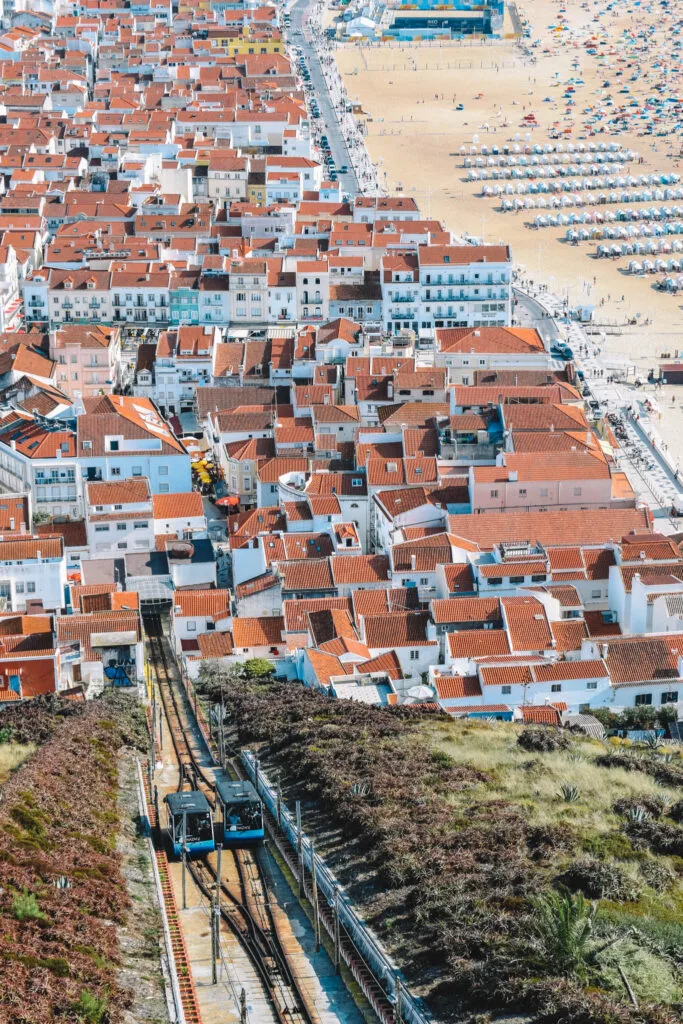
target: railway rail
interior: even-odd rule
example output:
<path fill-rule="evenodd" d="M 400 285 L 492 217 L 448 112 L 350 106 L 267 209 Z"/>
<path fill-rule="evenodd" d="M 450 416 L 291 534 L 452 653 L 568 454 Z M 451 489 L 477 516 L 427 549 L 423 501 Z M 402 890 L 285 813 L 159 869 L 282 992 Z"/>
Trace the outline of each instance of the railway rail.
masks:
<path fill-rule="evenodd" d="M 186 862 L 188 871 L 200 893 L 218 908 L 222 928 L 230 930 L 249 957 L 262 982 L 275 1019 L 280 1024 L 319 1024 L 319 1018 L 311 1009 L 293 971 L 279 935 L 271 904 L 268 885 L 258 849 L 224 849 L 221 855 L 229 861 L 226 866 L 230 881 L 224 880 L 222 869 L 220 883 L 217 888 L 217 854 Z M 146 616 L 145 629 L 151 662 L 178 766 L 178 791 L 187 783 L 202 791 L 211 805 L 216 807 L 212 776 L 213 764 L 200 763 L 203 741 L 197 739 L 198 734 L 186 694 L 175 685 L 165 647 L 165 638 L 161 616 Z M 220 897 L 214 904 L 219 889 Z"/>

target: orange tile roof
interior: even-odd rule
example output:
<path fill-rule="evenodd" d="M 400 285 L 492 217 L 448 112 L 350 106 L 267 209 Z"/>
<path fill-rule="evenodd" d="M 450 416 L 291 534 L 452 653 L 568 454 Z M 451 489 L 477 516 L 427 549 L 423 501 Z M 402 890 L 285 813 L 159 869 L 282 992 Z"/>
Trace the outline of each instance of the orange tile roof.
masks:
<path fill-rule="evenodd" d="M 208 590 L 176 590 L 173 599 L 173 616 L 190 617 L 208 617 L 219 619 L 230 615 L 230 598 L 229 591 L 224 589 L 212 589 Z"/>
<path fill-rule="evenodd" d="M 340 555 L 331 557 L 331 569 L 335 584 L 360 584 L 384 582 L 389 582 L 389 561 L 386 555 Z"/>
<path fill-rule="evenodd" d="M 451 658 L 460 659 L 464 658 L 473 659 L 494 655 L 509 654 L 511 650 L 506 632 L 502 630 L 477 629 L 457 632 L 448 634 L 448 641 Z"/>
<path fill-rule="evenodd" d="M 577 543 L 585 545 L 604 544 L 636 529 L 649 530 L 649 519 L 647 510 L 620 510 L 594 509 L 590 510 L 572 510 L 560 512 L 539 512 L 462 514 L 449 516 L 449 533 L 479 546 L 480 550 L 492 550 L 496 544 L 524 539 L 550 546 Z"/>
<path fill-rule="evenodd" d="M 277 616 L 268 616 L 266 617 L 242 618 L 233 619 L 232 634 L 235 648 L 246 648 L 266 646 L 276 646 L 284 644 L 282 637 L 284 626 L 284 618 Z"/>
<path fill-rule="evenodd" d="M 438 698 L 443 700 L 470 697 L 478 697 L 482 695 L 480 684 L 476 676 L 434 676 L 434 682 Z"/>
<path fill-rule="evenodd" d="M 148 501 L 150 497 L 149 481 L 145 478 L 126 478 L 121 480 L 99 483 L 91 482 L 86 485 L 87 495 L 91 513 L 94 506 L 116 504 L 143 503 Z"/>
<path fill-rule="evenodd" d="M 552 646 L 552 636 L 549 626 L 544 605 L 535 599 L 530 597 L 501 598 L 501 605 L 503 609 L 512 651 L 538 651 L 547 649 Z"/>
<path fill-rule="evenodd" d="M 167 520 L 177 518 L 187 519 L 204 516 L 204 512 L 201 494 L 195 491 L 178 493 L 157 495 L 153 495 L 153 518 L 161 520 Z"/>
<path fill-rule="evenodd" d="M 539 706 L 533 706 L 527 705 L 520 708 L 524 724 L 538 724 L 559 727 L 561 723 L 560 713 L 556 708 L 551 705 Z"/>
<path fill-rule="evenodd" d="M 553 638 L 555 641 L 555 650 L 559 653 L 580 650 L 583 639 L 588 638 L 588 632 L 584 619 L 569 619 L 567 620 L 555 621 L 550 623 L 550 627 Z"/>
<path fill-rule="evenodd" d="M 234 649 L 232 635 L 226 631 L 211 631 L 213 632 L 203 633 L 198 635 L 197 640 L 200 654 L 202 658 L 207 659 L 226 657 L 232 655 Z"/>
<path fill-rule="evenodd" d="M 282 580 L 282 591 L 308 591 L 335 590 L 335 585 L 330 566 L 330 558 L 288 561 L 278 563 L 278 570 Z"/>
<path fill-rule="evenodd" d="M 431 603 L 432 614 L 435 623 L 492 622 L 502 626 L 502 612 L 499 598 L 493 597 L 470 598 L 466 597 L 458 597 L 443 599 L 434 599 Z"/>
<path fill-rule="evenodd" d="M 352 609 L 351 599 L 347 597 L 326 597 L 328 598 L 304 599 L 288 599 L 283 602 L 283 614 L 286 632 L 303 632 L 308 630 L 308 613 L 325 610 L 344 610 L 350 613 Z"/>
<path fill-rule="evenodd" d="M 364 618 L 364 631 L 367 644 L 369 648 L 393 648 L 400 647 L 436 645 L 437 641 L 428 639 L 427 634 L 427 625 L 429 621 L 429 614 L 425 612 L 408 612 L 404 613 L 394 613 L 382 616 L 369 616 Z"/>

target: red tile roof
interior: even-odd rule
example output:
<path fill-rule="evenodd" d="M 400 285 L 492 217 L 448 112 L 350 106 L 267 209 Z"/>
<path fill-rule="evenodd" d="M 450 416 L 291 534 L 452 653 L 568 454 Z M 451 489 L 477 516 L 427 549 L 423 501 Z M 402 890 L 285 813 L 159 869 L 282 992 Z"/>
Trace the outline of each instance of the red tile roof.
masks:
<path fill-rule="evenodd" d="M 527 705 L 520 708 L 524 724 L 538 724 L 559 727 L 561 723 L 560 714 L 556 708 L 551 705 L 539 706 L 531 706 Z"/>
<path fill-rule="evenodd" d="M 431 603 L 432 614 L 435 623 L 439 624 L 475 622 L 490 622 L 502 627 L 502 612 L 499 598 L 495 597 L 470 598 L 466 597 L 458 597 L 443 599 L 434 599 Z"/>
<path fill-rule="evenodd" d="M 513 651 L 538 651 L 548 649 L 552 646 L 552 636 L 549 626 L 544 605 L 535 599 L 528 597 L 501 598 L 505 619 L 510 639 L 510 644 Z"/>
<path fill-rule="evenodd" d="M 468 697 L 478 697 L 482 695 L 480 684 L 476 676 L 435 676 L 434 681 L 437 695 L 441 700 L 456 699 Z"/>
<path fill-rule="evenodd" d="M 176 518 L 188 519 L 204 516 L 202 497 L 197 491 L 185 492 L 153 496 L 153 518 L 160 520 L 168 520 Z"/>
<path fill-rule="evenodd" d="M 216 619 L 224 618 L 230 615 L 230 596 L 228 590 L 220 589 L 212 589 L 208 590 L 176 590 L 173 599 L 173 616 L 190 617 L 204 617 Z"/>
<path fill-rule="evenodd" d="M 550 623 L 551 632 L 555 642 L 555 650 L 559 653 L 570 651 L 580 650 L 583 639 L 588 638 L 588 632 L 584 619 L 567 619 L 569 620 L 554 621 Z"/>
<path fill-rule="evenodd" d="M 284 618 L 277 616 L 271 617 L 237 618 L 233 620 L 232 634 L 235 648 L 247 648 L 265 646 L 277 646 L 283 644 L 282 636 L 284 625 Z"/>
<path fill-rule="evenodd" d="M 331 571 L 336 585 L 363 584 L 371 583 L 388 582 L 389 578 L 389 561 L 386 555 L 339 555 L 331 558 Z"/>
<path fill-rule="evenodd" d="M 278 571 L 281 577 L 283 591 L 303 592 L 308 591 L 335 590 L 335 585 L 330 566 L 330 558 L 278 562 Z"/>
<path fill-rule="evenodd" d="M 577 543 L 587 545 L 603 544 L 620 537 L 632 530 L 647 530 L 649 526 L 648 510 L 620 510 L 594 509 L 551 512 L 461 514 L 449 516 L 449 533 L 476 545 L 482 550 L 492 550 L 496 544 L 523 539 L 549 546 Z"/>
<path fill-rule="evenodd" d="M 374 617 L 370 616 L 363 619 L 365 638 L 368 647 L 374 649 L 432 645 L 438 642 L 427 638 L 427 625 L 429 621 L 429 614 L 425 612 L 406 612 Z"/>
<path fill-rule="evenodd" d="M 207 659 L 227 657 L 233 654 L 234 648 L 232 636 L 228 631 L 213 631 L 212 632 L 204 633 L 198 635 L 197 639 L 199 651 L 202 658 Z"/>
<path fill-rule="evenodd" d="M 506 632 L 502 630 L 477 629 L 458 632 L 448 634 L 450 657 L 457 659 L 473 659 L 496 655 L 509 654 L 511 650 Z"/>
<path fill-rule="evenodd" d="M 126 478 L 120 480 L 100 483 L 92 482 L 86 484 L 87 498 L 92 514 L 93 506 L 118 504 L 143 503 L 149 501 L 150 495 L 149 481 L 145 478 Z"/>
<path fill-rule="evenodd" d="M 352 609 L 351 599 L 347 597 L 328 597 L 313 599 L 288 599 L 283 602 L 283 614 L 286 632 L 304 632 L 308 630 L 308 613 L 323 610 L 345 610 L 350 613 Z"/>

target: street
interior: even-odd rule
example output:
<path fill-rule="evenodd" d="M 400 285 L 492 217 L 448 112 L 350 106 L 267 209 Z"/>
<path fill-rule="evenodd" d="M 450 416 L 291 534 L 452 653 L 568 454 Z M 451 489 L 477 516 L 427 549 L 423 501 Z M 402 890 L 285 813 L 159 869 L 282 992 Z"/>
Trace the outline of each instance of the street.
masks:
<path fill-rule="evenodd" d="M 315 132 L 318 143 L 322 134 L 327 135 L 330 151 L 335 163 L 342 192 L 352 196 L 360 193 L 377 191 L 374 168 L 370 160 L 361 135 L 352 114 L 346 111 L 346 92 L 335 64 L 330 43 L 322 34 L 321 21 L 324 5 L 313 0 L 298 0 L 289 9 L 291 16 L 291 28 L 288 34 L 293 47 L 301 50 L 310 73 L 311 97 L 318 103 L 320 128 Z M 345 173 L 340 172 L 343 166 L 349 168 Z"/>

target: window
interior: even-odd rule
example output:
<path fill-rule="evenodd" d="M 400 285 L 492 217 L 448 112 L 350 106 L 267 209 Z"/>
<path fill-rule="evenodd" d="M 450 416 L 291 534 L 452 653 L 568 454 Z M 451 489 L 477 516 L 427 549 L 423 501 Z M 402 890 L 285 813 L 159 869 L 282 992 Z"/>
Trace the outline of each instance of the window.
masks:
<path fill-rule="evenodd" d="M 557 684 L 552 684 L 551 687 L 551 693 L 558 693 L 562 691 L 562 687 L 559 683 Z"/>
<path fill-rule="evenodd" d="M 113 467 L 111 470 L 111 475 L 114 476 L 120 476 L 121 472 L 121 468 L 119 467 Z"/>
<path fill-rule="evenodd" d="M 543 497 L 547 497 L 549 492 L 547 488 L 541 488 L 540 491 L 540 496 Z"/>
<path fill-rule="evenodd" d="M 114 506 L 114 510 L 116 511 L 120 511 L 123 509 L 123 505 L 121 504 L 115 504 Z"/>
<path fill-rule="evenodd" d="M 28 593 L 35 593 L 36 589 L 36 585 L 35 582 L 27 582 L 26 587 L 27 594 Z"/>
<path fill-rule="evenodd" d="M 588 681 L 586 685 L 586 689 L 593 690 L 597 690 L 597 681 Z"/>
<path fill-rule="evenodd" d="M 117 523 L 117 531 L 125 531 L 126 529 L 126 524 L 124 523 Z"/>
<path fill-rule="evenodd" d="M 545 573 L 541 574 L 532 574 L 531 579 L 533 583 L 540 582 L 544 582 L 547 578 Z"/>
<path fill-rule="evenodd" d="M 132 474 L 134 477 L 137 476 L 142 476 L 142 467 L 140 466 L 133 466 L 132 469 Z"/>
<path fill-rule="evenodd" d="M 519 584 L 524 583 L 525 576 L 512 576 L 509 578 L 511 584 Z"/>
<path fill-rule="evenodd" d="M 123 541 L 124 542 L 120 542 L 117 544 L 117 548 L 122 550 L 127 549 L 128 545 L 127 542 Z"/>
<path fill-rule="evenodd" d="M 170 485 L 167 483 L 160 483 L 159 486 L 159 493 L 161 494 L 165 494 L 169 493 L 170 489 Z"/>
<path fill-rule="evenodd" d="M 644 693 L 642 694 L 636 694 L 634 702 L 635 706 L 647 706 L 652 705 L 652 693 Z"/>
<path fill-rule="evenodd" d="M 498 490 L 493 488 L 490 492 L 490 497 L 493 498 L 497 498 L 498 496 Z"/>
<path fill-rule="evenodd" d="M 411 650 L 410 653 L 410 660 L 413 661 L 417 661 L 419 658 L 419 651 L 417 650 Z"/>
<path fill-rule="evenodd" d="M 502 578 L 492 578 L 488 580 L 488 584 L 490 587 L 501 586 L 503 581 L 502 582 Z"/>
<path fill-rule="evenodd" d="M 158 475 L 161 476 L 167 476 L 168 474 L 168 467 L 166 466 L 160 466 L 158 469 Z"/>
<path fill-rule="evenodd" d="M 678 691 L 670 691 L 668 692 L 662 693 L 660 700 L 660 704 L 664 705 L 665 704 L 674 703 L 678 703 Z"/>
<path fill-rule="evenodd" d="M 196 625 L 196 621 L 194 620 L 188 620 L 186 627 L 188 632 L 196 631 L 197 626 Z"/>
<path fill-rule="evenodd" d="M 592 599 L 598 599 L 601 597 L 602 593 L 600 589 L 596 589 L 591 591 L 591 595 Z"/>
<path fill-rule="evenodd" d="M 17 594 L 24 593 L 24 583 L 22 582 L 18 582 L 15 587 L 15 590 Z"/>
<path fill-rule="evenodd" d="M 355 487 L 361 487 L 364 481 L 360 478 L 353 478 L 352 481 L 352 486 Z"/>
<path fill-rule="evenodd" d="M 511 685 L 505 685 L 501 687 L 501 693 L 504 695 L 510 695 L 512 690 Z"/>
<path fill-rule="evenodd" d="M 527 494 L 527 489 L 519 489 L 519 496 L 526 496 Z"/>
<path fill-rule="evenodd" d="M 582 492 L 582 488 L 580 487 L 574 487 L 573 492 L 574 496 L 581 496 Z"/>
<path fill-rule="evenodd" d="M 119 449 L 119 440 L 115 440 L 111 439 L 109 445 L 109 450 L 112 451 L 118 451 Z"/>
<path fill-rule="evenodd" d="M 148 523 L 145 521 L 141 521 L 139 522 L 135 522 L 134 525 L 134 529 L 136 530 L 141 529 L 145 529 L 148 527 Z"/>
<path fill-rule="evenodd" d="M 101 533 L 105 532 L 109 532 L 109 525 L 99 525 L 95 526 L 95 533 L 99 532 Z"/>

